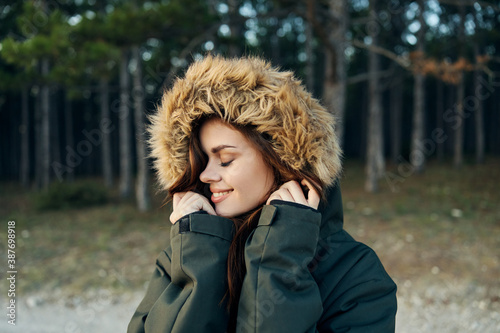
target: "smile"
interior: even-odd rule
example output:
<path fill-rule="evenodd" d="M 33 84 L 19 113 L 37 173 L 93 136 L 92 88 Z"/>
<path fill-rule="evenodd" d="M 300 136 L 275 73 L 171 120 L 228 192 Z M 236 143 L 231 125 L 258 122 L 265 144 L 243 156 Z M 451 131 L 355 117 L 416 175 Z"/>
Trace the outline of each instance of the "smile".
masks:
<path fill-rule="evenodd" d="M 233 190 L 228 190 L 230 191 L 217 192 L 213 192 L 211 197 L 211 201 L 215 204 L 219 203 L 226 199 L 231 192 L 233 192 Z"/>
<path fill-rule="evenodd" d="M 230 193 L 231 192 L 233 191 L 231 190 L 232 191 L 218 192 L 213 193 L 213 197 L 217 198 L 225 195 Z"/>

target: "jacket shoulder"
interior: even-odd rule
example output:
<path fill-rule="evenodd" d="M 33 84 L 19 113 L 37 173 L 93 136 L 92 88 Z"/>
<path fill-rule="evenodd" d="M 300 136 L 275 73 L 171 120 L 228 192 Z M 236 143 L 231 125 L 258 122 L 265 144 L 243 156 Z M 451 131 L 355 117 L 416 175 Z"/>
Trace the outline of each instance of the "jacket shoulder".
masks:
<path fill-rule="evenodd" d="M 395 285 L 374 250 L 365 244 L 357 241 L 345 231 L 343 230 L 326 237 L 319 240 L 315 256 L 309 268 L 315 277 L 321 285 L 330 286 L 345 283 L 355 283 L 353 278 L 363 280 L 385 280 Z"/>
<path fill-rule="evenodd" d="M 320 289 L 324 310 L 318 326 L 321 331 L 350 329 L 354 332 L 362 331 L 379 332 L 393 332 L 397 307 L 396 293 L 397 289 L 396 285 L 388 274 L 376 253 L 369 246 L 354 240 L 346 231 L 340 231 L 322 240 L 319 244 L 315 258 L 313 262 L 316 266 L 310 267 Z"/>

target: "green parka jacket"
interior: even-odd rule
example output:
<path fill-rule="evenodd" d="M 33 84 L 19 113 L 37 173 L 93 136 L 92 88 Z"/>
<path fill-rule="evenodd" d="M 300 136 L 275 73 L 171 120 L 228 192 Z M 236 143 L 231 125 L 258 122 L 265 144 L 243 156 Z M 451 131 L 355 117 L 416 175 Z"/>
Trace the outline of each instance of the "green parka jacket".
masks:
<path fill-rule="evenodd" d="M 323 201 L 317 211 L 302 205 L 276 200 L 263 207 L 258 226 L 246 241 L 245 258 L 247 271 L 242 288 L 237 319 L 237 332 L 394 332 L 396 308 L 396 286 L 385 270 L 374 251 L 365 245 L 355 241 L 343 228 L 343 217 L 340 191 L 338 185 L 329 190 L 327 203 Z M 171 227 L 169 244 L 157 259 L 155 270 L 146 294 L 128 326 L 128 333 L 143 332 L 225 332 L 228 321 L 226 303 L 222 302 L 227 286 L 227 254 L 233 234 L 233 223 L 228 219 L 201 213 L 193 213 L 181 219 Z"/>

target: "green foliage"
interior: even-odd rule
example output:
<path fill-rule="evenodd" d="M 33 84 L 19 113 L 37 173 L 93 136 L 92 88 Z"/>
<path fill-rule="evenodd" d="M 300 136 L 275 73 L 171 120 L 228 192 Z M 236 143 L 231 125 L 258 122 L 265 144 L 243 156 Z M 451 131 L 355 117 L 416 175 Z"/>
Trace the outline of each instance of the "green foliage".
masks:
<path fill-rule="evenodd" d="M 25 83 L 32 81 L 58 81 L 57 73 L 52 73 L 47 77 L 41 77 L 38 73 L 38 65 L 41 58 L 46 58 L 55 63 L 68 54 L 70 46 L 69 35 L 71 31 L 70 27 L 61 11 L 57 10 L 50 12 L 33 2 L 26 2 L 23 6 L 23 10 L 16 19 L 17 29 L 22 35 L 12 34 L 1 41 L 0 57 L 8 64 L 13 66 L 19 70 L 18 78 Z M 10 85 L 16 85 L 16 78 L 12 78 Z"/>
<path fill-rule="evenodd" d="M 34 205 L 39 210 L 51 210 L 75 208 L 80 208 L 105 204 L 108 200 L 108 194 L 106 189 L 104 186 L 94 183 L 85 182 L 77 183 L 56 182 L 52 184 L 46 192 L 39 193 L 34 196 Z"/>

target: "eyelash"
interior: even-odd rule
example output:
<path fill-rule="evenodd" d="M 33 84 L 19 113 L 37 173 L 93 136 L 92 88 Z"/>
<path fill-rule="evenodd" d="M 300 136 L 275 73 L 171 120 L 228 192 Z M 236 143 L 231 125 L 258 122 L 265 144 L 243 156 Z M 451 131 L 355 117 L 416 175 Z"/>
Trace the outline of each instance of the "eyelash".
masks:
<path fill-rule="evenodd" d="M 226 167 L 230 165 L 234 160 L 231 160 L 227 162 L 221 162 L 220 165 L 222 167 Z"/>

